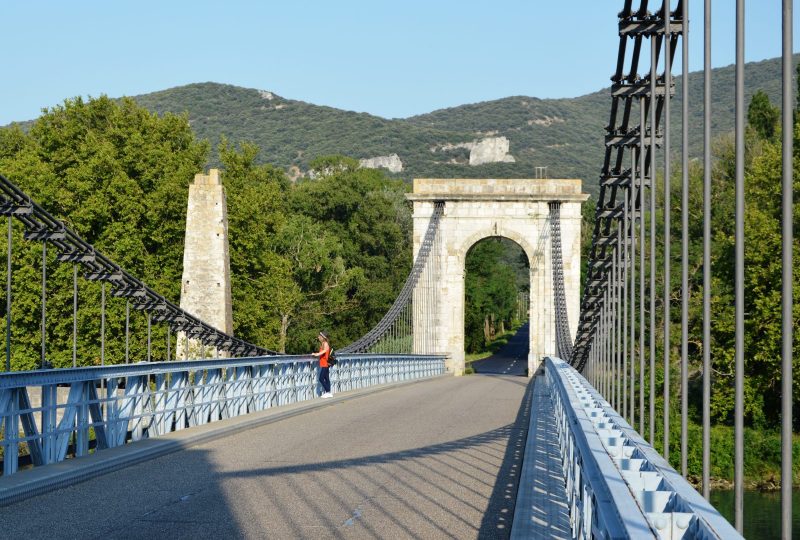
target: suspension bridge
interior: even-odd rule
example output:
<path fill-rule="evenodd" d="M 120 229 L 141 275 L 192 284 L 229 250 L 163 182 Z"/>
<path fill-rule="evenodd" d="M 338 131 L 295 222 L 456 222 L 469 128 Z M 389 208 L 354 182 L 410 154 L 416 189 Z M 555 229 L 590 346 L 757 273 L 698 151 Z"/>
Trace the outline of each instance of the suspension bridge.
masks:
<path fill-rule="evenodd" d="M 700 493 L 687 482 L 687 299 L 688 101 L 687 0 L 667 1 L 651 12 L 648 0 L 624 0 L 618 16 L 619 53 L 612 79 L 610 116 L 588 261 L 580 262 L 580 205 L 586 200 L 579 181 L 418 179 L 409 198 L 414 205 L 414 265 L 393 306 L 371 331 L 339 351 L 339 364 L 331 371 L 334 399 L 321 401 L 312 357 L 281 355 L 218 330 L 165 298 L 93 247 L 5 177 L 0 177 L 0 212 L 8 218 L 6 311 L 6 372 L 0 373 L 0 415 L 2 459 L 0 522 L 9 537 L 279 536 L 593 538 L 738 538 L 743 526 L 743 397 L 742 324 L 744 109 L 743 93 L 744 1 L 737 0 L 736 179 L 737 191 L 735 433 L 735 522 L 732 526 L 708 502 L 710 483 L 710 347 L 703 346 L 703 466 Z M 102 290 L 102 326 L 107 292 L 147 315 L 147 360 L 78 368 L 48 369 L 47 302 L 49 249 L 59 263 L 73 266 L 73 278 L 98 282 Z M 531 268 L 530 321 L 504 351 L 478 367 L 479 376 L 452 377 L 463 373 L 463 270 L 467 250 L 482 238 L 507 237 L 522 246 Z M 680 43 L 683 56 L 681 287 L 680 472 L 670 466 L 670 313 L 670 197 L 656 207 L 656 181 L 670 194 L 672 64 Z M 791 538 L 792 146 L 791 2 L 784 2 L 783 47 L 783 410 L 782 537 Z M 41 370 L 10 372 L 8 360 L 13 329 L 12 266 L 14 228 L 22 225 L 27 242 L 41 242 Z M 710 1 L 705 0 L 705 196 L 703 282 L 709 284 L 711 146 Z M 174 358 L 179 333 L 196 340 L 216 358 Z M 167 325 L 167 358 L 150 358 L 151 324 Z M 656 245 L 664 248 L 664 291 L 656 291 Z M 656 336 L 663 336 L 664 378 L 656 388 Z M 656 297 L 662 292 L 664 313 L 660 333 L 656 331 Z M 712 323 L 705 286 L 704 340 Z M 661 424 L 663 455 L 655 449 L 656 422 Z M 657 390 L 663 391 L 663 412 L 655 410 Z"/>

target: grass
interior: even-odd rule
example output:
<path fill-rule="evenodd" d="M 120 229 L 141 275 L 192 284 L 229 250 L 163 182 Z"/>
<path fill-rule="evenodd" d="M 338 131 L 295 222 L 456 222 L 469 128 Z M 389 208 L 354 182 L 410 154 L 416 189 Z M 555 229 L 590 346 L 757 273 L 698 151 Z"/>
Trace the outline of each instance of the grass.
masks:
<path fill-rule="evenodd" d="M 744 431 L 745 452 L 743 457 L 744 479 L 747 488 L 768 491 L 779 489 L 781 472 L 781 436 L 778 430 L 761 429 L 746 427 Z M 722 488 L 731 488 L 734 475 L 734 427 L 723 425 L 713 425 L 710 432 L 711 446 L 711 471 L 712 485 Z M 699 484 L 702 472 L 702 427 L 691 421 L 688 426 L 688 447 L 687 460 L 689 481 L 695 484 Z M 670 464 L 679 470 L 680 466 L 680 419 L 676 417 L 670 421 Z M 793 486 L 800 486 L 800 435 L 794 434 L 793 439 Z M 663 431 L 657 429 L 655 449 L 661 453 L 662 448 Z"/>
<path fill-rule="evenodd" d="M 465 363 L 468 367 L 472 362 L 490 357 L 508 344 L 509 340 L 515 335 L 521 323 L 519 323 L 510 328 L 509 330 L 502 334 L 498 334 L 493 341 L 486 346 L 483 351 L 481 351 L 470 353 L 465 353 Z"/>

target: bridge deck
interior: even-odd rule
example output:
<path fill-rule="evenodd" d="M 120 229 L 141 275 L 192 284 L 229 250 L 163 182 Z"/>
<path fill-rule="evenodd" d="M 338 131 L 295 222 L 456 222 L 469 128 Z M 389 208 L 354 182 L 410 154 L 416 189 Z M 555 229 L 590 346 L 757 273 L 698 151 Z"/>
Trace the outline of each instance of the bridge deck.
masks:
<path fill-rule="evenodd" d="M 56 535 L 60 537 L 117 538 L 148 537 L 284 537 L 412 537 L 435 538 L 506 537 L 510 530 L 529 419 L 528 398 L 534 387 L 521 377 L 475 375 L 461 378 L 446 377 L 396 388 L 315 409 L 307 413 L 191 448 L 0 509 L 0 522 L 12 537 Z"/>

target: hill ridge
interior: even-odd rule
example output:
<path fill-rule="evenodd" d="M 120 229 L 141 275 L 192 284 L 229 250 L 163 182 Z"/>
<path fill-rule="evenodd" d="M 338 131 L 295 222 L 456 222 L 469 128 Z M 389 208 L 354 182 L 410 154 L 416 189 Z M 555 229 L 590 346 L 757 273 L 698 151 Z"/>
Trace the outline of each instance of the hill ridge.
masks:
<path fill-rule="evenodd" d="M 414 177 L 531 177 L 535 167 L 547 167 L 549 177 L 582 178 L 587 191 L 594 194 L 604 153 L 604 137 L 610 103 L 610 87 L 573 98 L 541 98 L 519 95 L 448 107 L 404 118 L 389 118 L 286 98 L 270 90 L 241 87 L 207 80 L 130 97 L 155 113 L 187 113 L 191 125 L 198 137 L 209 140 L 213 149 L 209 165 L 217 164 L 216 147 L 223 136 L 233 143 L 249 140 L 261 148 L 260 160 L 287 169 L 293 177 L 304 174 L 311 160 L 321 155 L 342 154 L 361 159 L 398 155 L 403 169 L 391 174 L 408 180 Z M 734 65 L 713 69 L 714 110 L 712 132 L 715 136 L 733 130 Z M 763 89 L 777 105 L 780 92 L 780 58 L 774 58 L 746 64 L 746 100 L 755 90 Z M 689 73 L 690 137 L 691 150 L 696 156 L 702 148 L 702 70 Z M 675 78 L 676 93 L 673 109 L 673 148 L 679 151 L 680 131 L 681 76 Z M 476 159 L 471 153 L 481 151 L 485 159 Z"/>

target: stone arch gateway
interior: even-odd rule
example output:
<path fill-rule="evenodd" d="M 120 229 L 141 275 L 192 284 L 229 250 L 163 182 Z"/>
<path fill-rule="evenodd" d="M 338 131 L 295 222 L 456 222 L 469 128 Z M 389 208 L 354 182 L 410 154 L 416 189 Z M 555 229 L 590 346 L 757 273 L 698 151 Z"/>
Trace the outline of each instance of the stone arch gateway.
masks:
<path fill-rule="evenodd" d="M 482 239 L 490 237 L 506 237 L 521 246 L 529 261 L 530 273 L 530 343 L 528 359 L 528 372 L 531 376 L 545 355 L 555 355 L 555 331 L 550 234 L 549 203 L 556 201 L 561 203 L 561 234 L 564 280 L 570 335 L 575 336 L 579 316 L 581 213 L 581 206 L 589 196 L 581 192 L 582 184 L 580 179 L 414 179 L 413 192 L 406 196 L 413 204 L 413 232 L 414 258 L 418 252 L 436 202 L 444 202 L 444 213 L 440 219 L 437 242 L 430 255 L 436 279 L 429 285 L 438 299 L 434 321 L 436 326 L 434 351 L 448 354 L 448 369 L 457 375 L 464 374 L 465 259 L 469 249 Z"/>

